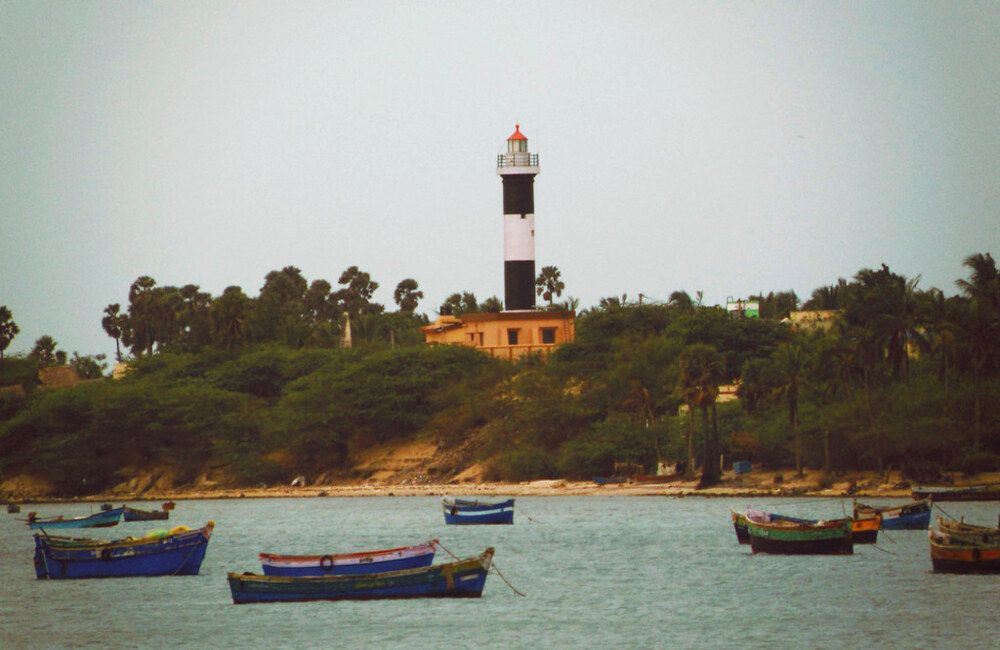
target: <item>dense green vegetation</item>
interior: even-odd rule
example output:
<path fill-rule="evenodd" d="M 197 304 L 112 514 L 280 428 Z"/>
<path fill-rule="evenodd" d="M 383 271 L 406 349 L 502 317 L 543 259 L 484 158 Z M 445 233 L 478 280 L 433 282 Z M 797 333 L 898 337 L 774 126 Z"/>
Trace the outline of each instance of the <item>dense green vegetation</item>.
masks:
<path fill-rule="evenodd" d="M 205 310 L 178 303 L 165 318 L 135 307 L 153 287 L 136 288 L 127 318 L 105 327 L 133 351 L 132 371 L 121 380 L 106 379 L 63 390 L 38 390 L 31 380 L 37 358 L 0 360 L 0 385 L 22 385 L 23 391 L 0 390 L 0 477 L 29 473 L 49 479 L 64 494 L 94 493 L 121 482 L 138 468 L 175 467 L 180 480 L 190 480 L 209 467 L 222 467 L 232 482 L 248 485 L 288 481 L 295 475 L 350 477 L 351 454 L 372 444 L 428 435 L 448 449 L 462 451 L 456 462 L 486 460 L 490 479 L 583 478 L 614 473 L 616 463 L 633 463 L 652 471 L 658 462 L 676 463 L 709 485 L 719 479 L 719 459 L 748 460 L 760 466 L 846 470 L 896 468 L 921 481 L 947 470 L 1000 470 L 1000 276 L 990 254 L 967 258 L 968 278 L 958 281 L 959 295 L 949 297 L 881 267 L 815 290 L 803 308 L 839 310 L 828 333 L 781 321 L 799 302 L 791 291 L 761 297 L 766 319 L 738 319 L 676 291 L 667 304 L 639 304 L 615 297 L 579 314 L 576 339 L 548 357 L 505 363 L 464 347 L 425 347 L 417 328 L 424 320 L 414 315 L 416 283 L 399 283 L 399 312 L 387 313 L 368 302 L 370 279 L 348 269 L 345 292 L 329 307 L 331 288 L 321 285 L 314 295 L 293 266 L 269 275 L 259 298 L 249 299 L 235 288 L 214 299 L 191 299 Z M 341 335 L 326 307 L 354 314 L 362 333 L 351 350 L 335 346 Z M 738 384 L 739 401 L 717 402 L 720 386 Z M 456 294 L 457 306 L 479 308 L 472 294 Z"/>

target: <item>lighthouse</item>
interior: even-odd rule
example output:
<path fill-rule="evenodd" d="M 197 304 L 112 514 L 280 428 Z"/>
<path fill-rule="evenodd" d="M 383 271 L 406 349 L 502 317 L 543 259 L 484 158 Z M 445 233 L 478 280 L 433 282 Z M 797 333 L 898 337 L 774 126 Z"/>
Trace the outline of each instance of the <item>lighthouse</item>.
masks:
<path fill-rule="evenodd" d="M 507 152 L 498 156 L 497 171 L 502 180 L 503 192 L 505 311 L 535 309 L 535 294 L 534 290 L 535 270 L 534 233 L 535 223 L 533 189 L 534 177 L 539 173 L 538 155 L 529 153 L 527 139 L 516 124 L 515 131 L 507 140 Z"/>

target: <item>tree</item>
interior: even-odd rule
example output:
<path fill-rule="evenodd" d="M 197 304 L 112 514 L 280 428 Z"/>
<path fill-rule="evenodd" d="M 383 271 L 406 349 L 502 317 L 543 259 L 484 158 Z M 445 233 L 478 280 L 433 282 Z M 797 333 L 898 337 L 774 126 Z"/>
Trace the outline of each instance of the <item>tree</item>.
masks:
<path fill-rule="evenodd" d="M 12 313 L 6 305 L 0 305 L 0 359 L 3 359 L 3 352 L 9 346 L 12 341 L 20 331 L 19 328 L 12 318 Z"/>
<path fill-rule="evenodd" d="M 565 284 L 561 280 L 561 273 L 556 266 L 544 266 L 535 281 L 536 289 L 536 294 L 540 296 L 548 302 L 551 308 L 553 297 L 561 296 L 562 292 L 565 288 Z"/>
<path fill-rule="evenodd" d="M 366 272 L 360 271 L 357 266 L 350 266 L 342 273 L 338 281 L 342 285 L 347 285 L 333 294 L 333 298 L 339 302 L 343 308 L 337 311 L 346 312 L 353 318 L 359 315 L 375 314 L 383 312 L 385 307 L 371 301 L 374 293 L 380 285 L 371 279 L 370 275 Z"/>
<path fill-rule="evenodd" d="M 481 311 L 487 313 L 498 313 L 503 311 L 503 302 L 495 295 L 493 295 L 483 301 L 480 307 Z"/>
<path fill-rule="evenodd" d="M 686 312 L 693 311 L 695 307 L 694 301 L 686 291 L 680 290 L 671 293 L 668 300 L 668 305 L 682 311 Z"/>
<path fill-rule="evenodd" d="M 406 278 L 398 283 L 393 296 L 394 300 L 398 306 L 400 311 L 412 313 L 417 307 L 419 302 L 424 296 L 423 292 L 418 290 L 418 285 L 417 281 L 411 278 Z"/>
<path fill-rule="evenodd" d="M 779 347 L 775 354 L 775 359 L 781 378 L 781 383 L 777 390 L 778 394 L 783 394 L 788 407 L 789 423 L 792 434 L 796 464 L 796 476 L 802 477 L 801 444 L 798 426 L 798 405 L 800 389 L 805 380 L 807 371 L 808 356 L 799 343 L 786 343 Z"/>
<path fill-rule="evenodd" d="M 107 306 L 104 311 L 104 316 L 101 322 L 102 326 L 106 333 L 116 341 L 116 357 L 119 364 L 122 360 L 120 345 L 122 337 L 128 327 L 128 316 L 120 313 L 120 303 L 114 303 Z"/>
<path fill-rule="evenodd" d="M 680 356 L 680 374 L 679 387 L 684 400 L 691 409 L 698 408 L 702 411 L 703 429 L 703 452 L 702 473 L 699 485 L 705 487 L 716 484 L 720 479 L 717 433 L 715 429 L 715 404 L 719 391 L 719 385 L 723 375 L 723 358 L 713 346 L 701 343 L 685 346 Z M 693 455 L 693 444 L 691 439 L 693 432 L 693 420 L 692 428 L 689 432 L 689 456 Z M 712 412 L 711 424 L 709 417 L 710 408 Z"/>
<path fill-rule="evenodd" d="M 973 407 L 973 450 L 979 451 L 982 428 L 983 379 L 997 361 L 998 346 L 997 341 L 1000 336 L 1000 273 L 991 255 L 987 253 L 968 256 L 963 263 L 972 272 L 969 280 L 960 279 L 956 283 L 970 303 L 961 327 L 966 338 L 966 345 L 970 348 L 974 398 Z"/>
<path fill-rule="evenodd" d="M 213 341 L 221 344 L 230 349 L 244 341 L 250 301 L 239 286 L 228 286 L 220 297 L 214 300 L 209 310 L 210 329 Z"/>
<path fill-rule="evenodd" d="M 65 353 L 57 350 L 58 343 L 49 335 L 43 335 L 37 339 L 33 347 L 28 356 L 38 361 L 40 367 L 47 367 L 57 365 L 62 365 L 60 359 L 65 360 Z"/>
<path fill-rule="evenodd" d="M 464 291 L 460 293 L 454 293 L 447 297 L 442 306 L 451 308 L 452 313 L 456 316 L 460 316 L 464 313 L 478 313 L 480 310 L 475 294 L 471 292 Z"/>

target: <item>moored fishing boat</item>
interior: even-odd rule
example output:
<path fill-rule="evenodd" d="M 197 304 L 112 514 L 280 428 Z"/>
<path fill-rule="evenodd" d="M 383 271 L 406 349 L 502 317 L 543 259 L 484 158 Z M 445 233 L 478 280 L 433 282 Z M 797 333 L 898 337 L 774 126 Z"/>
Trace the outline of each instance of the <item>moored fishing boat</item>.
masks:
<path fill-rule="evenodd" d="M 929 527 L 931 516 L 931 499 L 921 499 L 904 504 L 885 506 L 877 506 L 854 502 L 854 518 L 868 514 L 881 514 L 881 530 L 924 530 Z"/>
<path fill-rule="evenodd" d="M 227 578 L 234 604 L 274 602 L 294 602 L 324 600 L 356 600 L 422 598 L 477 598 L 481 596 L 494 552 L 492 547 L 475 557 L 448 563 L 419 568 L 361 575 L 312 576 L 296 577 L 270 576 L 248 573 L 228 573 Z"/>
<path fill-rule="evenodd" d="M 938 516 L 937 521 L 938 528 L 941 532 L 956 538 L 962 538 L 969 542 L 981 542 L 985 543 L 994 542 L 1000 542 L 1000 528 L 995 528 L 965 523 L 964 520 L 956 521 L 943 519 Z"/>
<path fill-rule="evenodd" d="M 127 538 L 109 541 L 63 537 L 36 533 L 34 562 L 37 578 L 60 579 L 180 575 L 194 575 L 199 572 L 215 522 L 210 520 L 205 527 L 193 530 L 183 526 L 138 538 Z"/>
<path fill-rule="evenodd" d="M 494 499 L 486 498 L 443 496 L 442 501 L 443 510 L 446 524 L 513 524 L 514 504 L 515 499 Z"/>
<path fill-rule="evenodd" d="M 30 529 L 54 529 L 110 527 L 118 525 L 123 513 L 123 508 L 116 508 L 85 516 L 67 518 L 63 516 L 44 518 L 39 518 L 35 512 L 29 512 L 26 523 Z"/>
<path fill-rule="evenodd" d="M 750 536 L 746 522 L 751 520 L 759 523 L 782 522 L 805 525 L 821 524 L 821 520 L 801 518 L 775 513 L 770 513 L 754 509 L 749 509 L 743 513 L 731 509 L 731 515 L 738 542 L 742 544 L 750 544 Z M 851 519 L 851 535 L 853 544 L 877 544 L 877 537 L 881 519 L 876 515 Z"/>
<path fill-rule="evenodd" d="M 800 523 L 782 520 L 767 522 L 760 522 L 747 518 L 747 525 L 752 551 L 756 553 L 783 554 L 853 554 L 852 519 L 842 519 L 812 523 Z"/>
<path fill-rule="evenodd" d="M 382 550 L 348 553 L 317 555 L 282 555 L 263 552 L 259 554 L 264 575 L 269 576 L 310 576 L 370 574 L 429 566 L 434 560 L 436 539 L 425 543 L 409 546 Z"/>
<path fill-rule="evenodd" d="M 962 522 L 946 522 L 938 518 L 939 530 L 929 529 L 930 555 L 934 573 L 956 573 L 965 574 L 972 573 L 993 574 L 1000 573 L 1000 529 L 973 525 Z"/>
<path fill-rule="evenodd" d="M 165 520 L 169 520 L 169 510 L 163 509 L 156 511 L 149 511 L 128 506 L 123 506 L 123 521 L 142 521 Z"/>

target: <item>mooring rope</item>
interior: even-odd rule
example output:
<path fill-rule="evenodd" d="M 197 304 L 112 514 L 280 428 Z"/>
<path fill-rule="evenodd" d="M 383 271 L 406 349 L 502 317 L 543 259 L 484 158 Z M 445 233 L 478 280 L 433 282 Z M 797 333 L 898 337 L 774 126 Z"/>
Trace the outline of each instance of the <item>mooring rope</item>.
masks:
<path fill-rule="evenodd" d="M 496 573 L 515 594 L 526 598 L 526 594 L 522 593 L 511 584 L 496 566 L 495 562 L 491 562 L 491 566 L 490 569 Z M 435 540 L 435 544 L 443 550 L 454 559 L 456 560 L 460 559 L 439 541 Z"/>
<path fill-rule="evenodd" d="M 942 514 L 946 516 L 950 519 L 957 522 L 959 520 L 943 509 L 938 502 L 932 502 L 933 506 L 940 510 Z"/>
<path fill-rule="evenodd" d="M 506 578 L 500 571 L 495 562 L 491 563 L 491 568 L 505 583 L 515 594 L 522 597 L 526 597 L 526 595 L 514 587 Z"/>

